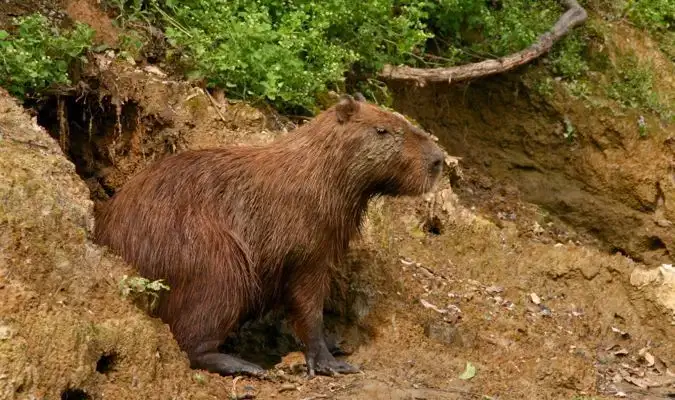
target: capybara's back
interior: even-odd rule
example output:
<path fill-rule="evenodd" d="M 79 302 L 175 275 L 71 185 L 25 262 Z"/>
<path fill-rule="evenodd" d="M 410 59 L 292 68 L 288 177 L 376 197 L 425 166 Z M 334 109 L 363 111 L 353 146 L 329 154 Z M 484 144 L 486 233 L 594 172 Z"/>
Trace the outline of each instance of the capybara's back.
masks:
<path fill-rule="evenodd" d="M 171 289 L 162 295 L 157 313 L 170 327 L 180 346 L 188 353 L 192 366 L 223 374 L 247 373 L 258 374 L 263 372 L 259 366 L 218 351 L 218 347 L 230 331 L 245 318 L 262 313 L 278 303 L 287 305 L 295 333 L 304 342 L 309 373 L 356 372 L 357 368 L 334 358 L 327 349 L 323 335 L 322 309 L 330 281 L 331 266 L 339 263 L 346 252 L 350 239 L 357 233 L 369 199 L 378 195 L 418 195 L 431 190 L 442 170 L 443 154 L 428 134 L 415 127 L 399 115 L 345 95 L 337 104 L 303 126 L 268 145 L 189 151 L 167 157 L 153 164 L 132 178 L 102 209 L 97 217 L 96 240 L 120 255 L 149 279 L 164 279 Z"/>

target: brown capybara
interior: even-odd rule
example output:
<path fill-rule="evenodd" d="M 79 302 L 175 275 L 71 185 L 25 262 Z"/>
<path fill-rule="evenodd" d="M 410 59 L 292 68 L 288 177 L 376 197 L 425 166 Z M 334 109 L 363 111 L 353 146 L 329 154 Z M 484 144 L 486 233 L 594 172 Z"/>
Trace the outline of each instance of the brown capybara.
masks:
<path fill-rule="evenodd" d="M 337 360 L 328 350 L 323 333 L 323 307 L 330 283 L 330 271 L 345 255 L 350 241 L 358 232 L 369 199 L 381 195 L 420 195 L 432 189 L 442 172 L 444 155 L 429 134 L 414 126 L 400 115 L 367 103 L 363 98 L 344 95 L 336 104 L 297 129 L 269 144 L 189 151 L 167 156 L 131 178 L 100 211 L 96 223 L 96 241 L 120 255 L 149 279 L 164 279 L 171 289 L 161 295 L 157 313 L 169 326 L 181 348 L 187 352 L 192 367 L 226 375 L 265 373 L 260 366 L 217 351 L 228 334 L 246 319 L 260 315 L 277 305 L 287 306 L 293 331 L 303 343 L 309 375 L 358 372 L 359 368 Z"/>

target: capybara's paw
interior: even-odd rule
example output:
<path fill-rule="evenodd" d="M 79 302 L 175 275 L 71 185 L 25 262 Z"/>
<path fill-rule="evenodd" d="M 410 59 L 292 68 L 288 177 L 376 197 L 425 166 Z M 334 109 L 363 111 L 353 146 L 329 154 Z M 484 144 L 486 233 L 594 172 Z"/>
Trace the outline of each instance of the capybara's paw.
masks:
<path fill-rule="evenodd" d="M 328 354 L 328 356 L 322 357 L 308 357 L 307 362 L 308 372 L 310 377 L 314 377 L 316 375 L 323 375 L 332 376 L 338 374 L 352 374 L 360 372 L 359 368 L 342 361 L 336 360 L 332 355 Z"/>
<path fill-rule="evenodd" d="M 237 375 L 246 375 L 256 377 L 261 377 L 265 375 L 266 371 L 261 367 L 256 364 L 247 361 L 227 354 L 219 353 L 206 353 L 195 357 L 192 361 L 193 368 L 206 370 L 210 372 L 226 376 Z"/>

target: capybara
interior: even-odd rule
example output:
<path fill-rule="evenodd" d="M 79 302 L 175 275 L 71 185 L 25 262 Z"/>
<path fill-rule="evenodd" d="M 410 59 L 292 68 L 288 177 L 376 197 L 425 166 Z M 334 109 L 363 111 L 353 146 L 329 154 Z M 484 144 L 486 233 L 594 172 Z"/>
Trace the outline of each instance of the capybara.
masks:
<path fill-rule="evenodd" d="M 246 319 L 262 315 L 276 305 L 285 305 L 294 332 L 303 344 L 309 375 L 359 372 L 359 368 L 335 359 L 327 347 L 323 332 L 323 305 L 329 290 L 332 268 L 340 263 L 352 238 L 358 233 L 369 199 L 381 195 L 420 195 L 431 190 L 442 173 L 444 155 L 431 136 L 399 115 L 369 103 L 361 96 L 343 95 L 337 103 L 300 127 L 268 144 L 187 151 L 167 156 L 133 176 L 100 210 L 96 223 L 96 241 L 117 253 L 148 279 L 164 279 L 171 289 L 161 295 L 156 312 L 169 326 L 180 347 L 187 353 L 192 367 L 226 375 L 243 374 L 260 375 L 265 373 L 260 366 L 218 351 L 228 334 Z"/>

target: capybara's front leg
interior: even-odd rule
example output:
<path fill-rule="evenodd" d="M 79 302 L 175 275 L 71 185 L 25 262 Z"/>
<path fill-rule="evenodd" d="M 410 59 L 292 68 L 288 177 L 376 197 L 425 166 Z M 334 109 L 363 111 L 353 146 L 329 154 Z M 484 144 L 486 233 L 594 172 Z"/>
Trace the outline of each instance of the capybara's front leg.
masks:
<path fill-rule="evenodd" d="M 219 341 L 209 341 L 203 343 L 195 350 L 191 352 L 189 356 L 190 360 L 191 368 L 196 369 L 200 369 L 226 376 L 237 375 L 262 376 L 265 372 L 263 368 L 255 364 L 231 355 L 218 352 Z"/>
<path fill-rule="evenodd" d="M 315 275 L 311 280 L 299 279 L 292 283 L 290 288 L 291 318 L 294 332 L 298 336 L 305 346 L 305 355 L 309 376 L 313 378 L 316 374 L 325 375 L 333 375 L 337 373 L 348 374 L 360 372 L 359 368 L 335 359 L 327 347 L 323 331 L 323 306 L 327 285 L 317 284 Z"/>

